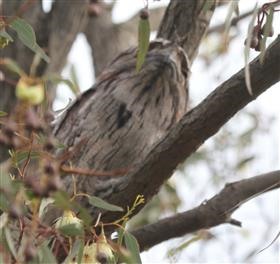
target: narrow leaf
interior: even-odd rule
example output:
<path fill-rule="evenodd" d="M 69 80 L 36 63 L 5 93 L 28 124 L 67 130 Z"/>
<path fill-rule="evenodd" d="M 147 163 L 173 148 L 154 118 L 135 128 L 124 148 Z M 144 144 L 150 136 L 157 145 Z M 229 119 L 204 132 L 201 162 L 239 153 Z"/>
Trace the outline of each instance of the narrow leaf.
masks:
<path fill-rule="evenodd" d="M 53 197 L 55 205 L 60 208 L 66 210 L 71 210 L 72 208 L 72 203 L 70 202 L 70 198 L 68 194 L 66 192 L 60 191 L 56 191 L 58 192 L 54 193 Z"/>
<path fill-rule="evenodd" d="M 9 229 L 6 227 L 5 229 L 4 227 L 4 232 L 6 241 L 9 249 L 13 256 L 16 258 L 16 251 L 14 243 Z"/>
<path fill-rule="evenodd" d="M 203 14 L 204 13 L 211 9 L 212 7 L 215 3 L 215 1 L 211 0 L 207 0 L 204 5 L 202 9 Z"/>
<path fill-rule="evenodd" d="M 48 241 L 46 241 L 40 246 L 39 251 L 38 253 L 40 257 L 40 263 L 44 264 L 49 263 L 55 264 L 57 263 L 56 259 L 48 246 Z"/>
<path fill-rule="evenodd" d="M 69 264 L 74 262 L 72 262 L 73 258 L 74 258 L 78 255 L 80 250 L 84 243 L 84 241 L 80 239 L 76 239 L 73 245 L 69 254 L 65 260 L 64 260 L 63 264 Z"/>
<path fill-rule="evenodd" d="M 34 49 L 31 49 L 40 56 L 41 56 L 41 58 L 45 60 L 45 62 L 49 63 L 50 62 L 50 58 L 49 58 L 41 47 L 36 43 Z"/>
<path fill-rule="evenodd" d="M 71 63 L 70 70 L 70 76 L 73 84 L 73 88 L 75 88 L 71 91 L 76 95 L 81 93 L 81 92 L 79 88 L 79 83 L 76 69 L 74 65 L 72 64 Z"/>
<path fill-rule="evenodd" d="M 93 196 L 91 196 L 87 199 L 89 199 L 89 203 L 94 206 L 100 208 L 110 211 L 113 211 L 122 212 L 123 210 L 124 209 L 120 207 L 109 203 L 105 201 L 100 198 Z"/>
<path fill-rule="evenodd" d="M 7 115 L 7 113 L 3 111 L 0 111 L 0 117 L 8 116 Z"/>
<path fill-rule="evenodd" d="M 46 81 L 50 81 L 55 84 L 63 83 L 66 84 L 75 95 L 79 94 L 80 92 L 79 88 L 71 81 L 67 79 L 65 79 L 60 76 L 56 74 L 51 74 L 44 77 L 45 82 Z"/>
<path fill-rule="evenodd" d="M 139 247 L 138 243 L 135 237 L 127 231 L 125 231 L 124 236 L 125 243 L 126 247 L 132 255 L 134 260 L 134 263 L 138 263 L 136 264 L 142 263 L 141 261 Z"/>
<path fill-rule="evenodd" d="M 84 243 L 82 243 L 79 248 L 79 250 L 77 256 L 77 264 L 81 264 L 83 255 L 84 247 Z"/>
<path fill-rule="evenodd" d="M 11 22 L 10 27 L 14 30 L 15 30 L 18 36 L 22 43 L 36 53 L 38 53 L 47 63 L 49 62 L 49 58 L 45 53 L 39 46 L 36 42 L 36 38 L 35 33 L 31 25 L 25 21 L 26 20 L 20 18 L 16 18 Z"/>
<path fill-rule="evenodd" d="M 138 49 L 137 54 L 136 71 L 139 72 L 145 60 L 148 50 L 149 46 L 150 32 L 150 28 L 149 19 L 147 18 L 143 19 L 142 17 L 139 22 L 138 35 Z"/>
<path fill-rule="evenodd" d="M 59 227 L 59 230 L 63 235 L 72 237 L 75 236 L 82 236 L 84 235 L 84 231 L 82 227 L 77 225 L 77 224 L 73 223 L 75 224 L 70 224 Z"/>
<path fill-rule="evenodd" d="M 8 222 L 8 214 L 6 213 L 2 213 L 0 216 L 0 229 L 4 228 Z"/>
<path fill-rule="evenodd" d="M 264 59 L 266 51 L 266 44 L 267 38 L 272 28 L 272 24 L 273 20 L 274 11 L 273 7 L 271 7 L 268 12 L 268 13 L 264 27 L 263 37 L 261 41 L 261 48 L 260 59 L 260 63 L 263 64 Z"/>
<path fill-rule="evenodd" d="M 17 74 L 22 77 L 22 76 L 26 75 L 22 68 L 13 60 L 9 58 L 2 58 L 4 59 L 0 59 L 0 64 L 4 65 L 7 69 Z"/>
<path fill-rule="evenodd" d="M 170 257 L 173 257 L 174 256 L 180 252 L 185 249 L 193 243 L 201 239 L 202 239 L 202 237 L 198 235 L 199 236 L 195 236 L 191 238 L 185 242 L 183 243 L 179 246 L 173 249 L 169 250 L 170 251 L 166 254 Z"/>
<path fill-rule="evenodd" d="M 236 13 L 237 15 L 238 16 L 237 12 L 238 8 L 239 0 L 235 1 L 231 1 L 230 4 L 227 15 L 225 23 L 225 34 L 228 38 L 228 35 L 230 30 L 232 18 L 234 13 Z"/>
<path fill-rule="evenodd" d="M 254 8 L 254 9 L 251 21 L 249 25 L 248 30 L 247 39 L 244 52 L 245 64 L 245 81 L 247 89 L 250 95 L 252 95 L 253 94 L 251 84 L 250 72 L 249 63 L 250 45 L 253 35 L 254 23 L 258 12 L 257 5 L 257 3 Z"/>

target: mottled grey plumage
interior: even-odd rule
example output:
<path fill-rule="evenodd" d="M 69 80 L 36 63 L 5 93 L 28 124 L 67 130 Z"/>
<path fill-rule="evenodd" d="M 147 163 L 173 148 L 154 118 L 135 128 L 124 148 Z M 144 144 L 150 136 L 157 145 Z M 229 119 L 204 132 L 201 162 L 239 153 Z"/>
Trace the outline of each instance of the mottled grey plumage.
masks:
<path fill-rule="evenodd" d="M 174 124 L 186 113 L 188 102 L 188 79 L 189 71 L 188 60 L 183 50 L 177 44 L 166 41 L 157 40 L 151 43 L 146 60 L 140 72 L 135 72 L 137 48 L 132 48 L 122 53 L 112 61 L 99 77 L 94 87 L 82 95 L 70 108 L 56 126 L 55 133 L 60 142 L 70 148 L 82 143 L 75 151 L 71 161 L 74 166 L 85 168 L 93 168 L 99 170 L 112 170 L 120 168 L 133 168 L 135 164 L 142 161 L 150 151 L 153 145 L 157 143 Z M 78 190 L 105 198 L 113 192 L 120 192 L 125 181 L 125 177 L 107 179 L 92 177 L 78 177 Z M 66 189 L 71 190 L 72 177 L 66 176 L 64 180 Z"/>

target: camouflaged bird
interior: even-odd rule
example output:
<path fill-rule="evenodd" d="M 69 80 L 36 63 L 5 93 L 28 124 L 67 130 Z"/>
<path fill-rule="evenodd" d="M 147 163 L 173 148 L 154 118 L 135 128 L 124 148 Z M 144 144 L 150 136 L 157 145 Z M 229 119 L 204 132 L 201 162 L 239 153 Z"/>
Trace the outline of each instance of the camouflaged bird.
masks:
<path fill-rule="evenodd" d="M 142 161 L 149 153 L 154 145 L 162 139 L 170 128 L 176 124 L 187 111 L 188 103 L 188 91 L 189 61 L 184 51 L 178 44 L 163 40 L 157 40 L 150 43 L 149 50 L 144 63 L 140 72 L 136 72 L 136 64 L 137 48 L 130 48 L 119 55 L 111 62 L 98 78 L 96 84 L 73 103 L 56 125 L 54 133 L 58 140 L 69 149 L 75 149 L 70 163 L 79 168 L 93 168 L 97 170 L 112 170 L 122 168 L 132 168 L 136 164 Z M 121 192 L 125 183 L 125 176 L 121 177 L 77 177 L 77 191 L 105 198 L 114 192 Z M 66 190 L 72 193 L 72 178 L 69 174 L 63 178 Z"/>

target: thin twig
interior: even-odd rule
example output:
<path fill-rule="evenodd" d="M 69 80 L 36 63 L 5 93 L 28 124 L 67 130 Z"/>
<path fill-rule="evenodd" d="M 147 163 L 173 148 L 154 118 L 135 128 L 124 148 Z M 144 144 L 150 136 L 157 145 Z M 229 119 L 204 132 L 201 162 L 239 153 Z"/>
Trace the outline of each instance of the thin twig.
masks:
<path fill-rule="evenodd" d="M 99 171 L 91 169 L 87 169 L 74 167 L 70 167 L 65 165 L 61 165 L 60 169 L 61 171 L 66 173 L 79 175 L 84 176 L 101 176 L 103 177 L 122 176 L 128 173 L 129 171 L 129 169 L 125 168 L 108 171 Z"/>

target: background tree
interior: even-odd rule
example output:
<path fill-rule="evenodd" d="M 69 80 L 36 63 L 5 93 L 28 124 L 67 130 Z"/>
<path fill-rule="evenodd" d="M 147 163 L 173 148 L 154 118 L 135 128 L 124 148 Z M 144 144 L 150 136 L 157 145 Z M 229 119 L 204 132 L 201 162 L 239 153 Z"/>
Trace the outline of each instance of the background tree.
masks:
<path fill-rule="evenodd" d="M 113 160 L 112 164 L 90 162 L 90 158 L 102 151 L 90 147 L 86 149 L 80 147 L 87 135 L 91 135 L 95 116 L 87 113 L 95 113 L 94 108 L 89 111 L 86 105 L 102 108 L 103 101 L 93 104 L 95 96 L 94 90 L 85 93 L 66 113 L 55 128 L 54 133 L 68 147 L 73 144 L 73 149 L 64 150 L 62 162 L 56 163 L 52 160 L 50 168 L 56 172 L 80 174 L 106 174 L 91 169 L 108 170 L 109 175 L 121 173 L 117 169 L 125 167 L 126 176 L 101 181 L 100 188 L 96 190 L 89 188 L 90 193 L 125 208 L 131 206 L 125 217 L 122 213 L 102 212 L 101 222 L 110 223 L 120 218 L 119 224 L 128 219 L 142 208 L 143 202 L 133 208 L 133 204 L 139 194 L 143 195 L 147 203 L 159 188 L 171 175 L 176 166 L 190 156 L 207 139 L 213 135 L 237 112 L 256 97 L 274 84 L 279 81 L 279 36 L 267 50 L 261 65 L 258 58 L 250 64 L 251 85 L 253 96 L 249 94 L 246 82 L 247 77 L 243 69 L 221 85 L 200 104 L 185 114 L 179 122 L 161 135 L 160 140 L 152 144 L 152 148 L 139 155 L 139 160 Z M 1 6 L 5 23 L 9 24 L 7 17 L 15 15 L 22 16 L 33 26 L 37 36 L 37 41 L 48 53 L 51 59 L 49 64 L 41 63 L 33 74 L 37 76 L 50 76 L 61 71 L 66 61 L 66 57 L 78 32 L 85 32 L 93 51 L 95 67 L 97 73 L 120 51 L 126 48 L 127 32 L 121 29 L 135 24 L 132 19 L 128 24 L 114 25 L 110 19 L 111 5 L 96 2 L 74 1 L 66 4 L 62 1 L 55 1 L 50 12 L 44 13 L 40 1 L 13 2 L 4 0 Z M 142 250 L 173 237 L 181 236 L 187 233 L 225 223 L 240 225 L 238 221 L 231 219 L 232 212 L 244 202 L 258 194 L 279 187 L 279 170 L 226 186 L 221 193 L 194 209 L 137 229 L 133 231 Z M 172 1 L 166 11 L 158 31 L 158 36 L 180 44 L 188 55 L 191 64 L 195 57 L 217 3 L 210 1 Z M 3 57 L 13 58 L 26 73 L 32 68 L 33 54 L 18 41 L 2 49 Z M 18 116 L 19 110 L 14 110 L 15 101 L 14 90 L 17 79 L 7 71 L 6 66 L 2 71 L 4 92 L 1 101 L 1 110 L 14 113 L 10 117 Z M 132 71 L 133 64 L 124 58 L 102 72 L 105 77 L 120 68 L 124 71 L 126 63 Z M 33 119 L 35 112 L 31 109 L 24 122 L 31 124 L 32 131 L 42 129 Z M 54 85 L 48 84 L 47 101 L 43 109 L 48 109 L 54 98 Z M 78 188 L 86 178 L 87 186 L 94 181 L 93 187 L 97 187 L 95 177 L 78 176 L 76 179 Z M 62 198 L 51 192 L 46 194 L 41 190 L 37 190 L 37 195 L 41 197 L 50 195 L 63 203 Z M 10 131 L 19 132 L 8 122 L 1 128 L 4 134 Z M 25 169 L 29 170 L 28 162 L 24 162 L 18 169 L 24 176 Z M 28 177 L 24 177 L 24 183 L 36 193 L 35 185 L 28 183 Z M 62 179 L 70 187 L 73 182 L 72 177 L 67 176 Z M 50 138 L 50 129 L 44 128 L 43 130 L 47 139 L 44 146 Z M 43 155 L 43 169 L 49 168 L 48 159 Z M 104 79 L 101 75 L 95 89 L 104 85 Z M 118 45 L 109 40 L 113 36 L 120 41 Z M 151 71 L 146 63 L 143 68 L 149 75 Z M 1 158 L 7 157 L 7 150 L 4 148 Z M 136 34 L 131 33 L 131 42 L 135 42 Z M 93 210 L 92 215 L 98 218 L 98 210 Z M 71 160 L 73 164 L 65 163 L 65 158 Z M 15 150 L 21 150 L 16 144 L 12 145 Z M 96 131 L 101 135 L 109 132 L 107 131 Z M 268 12 L 270 6 L 266 6 L 263 12 Z M 23 157 L 29 162 L 30 154 Z M 27 153 L 31 154 L 30 144 Z M 8 209 L 1 208 L 13 215 Z M 255 31 L 258 38 L 260 31 Z M 78 134 L 80 138 L 75 143 Z M 34 140 L 31 135 L 30 143 Z M 85 214 L 81 219 L 86 220 Z M 148 56 L 147 61 L 153 58 Z M 8 66 L 4 60 L 3 65 Z M 108 111 L 114 112 L 114 108 Z M 2 166 L 7 165 L 6 161 Z M 150 82 L 149 77 L 146 82 Z"/>

